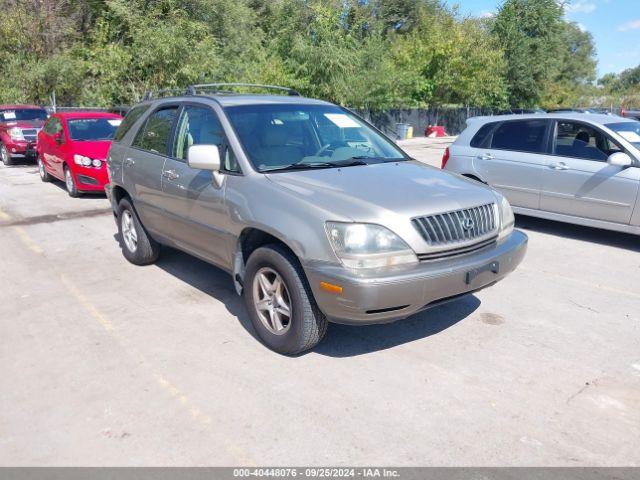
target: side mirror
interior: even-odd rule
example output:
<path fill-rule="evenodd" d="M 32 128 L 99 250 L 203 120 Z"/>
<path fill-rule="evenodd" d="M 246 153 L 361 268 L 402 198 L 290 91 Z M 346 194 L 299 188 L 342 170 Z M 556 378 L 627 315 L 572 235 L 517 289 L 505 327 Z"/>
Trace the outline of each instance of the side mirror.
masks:
<path fill-rule="evenodd" d="M 201 169 L 214 171 L 219 171 L 221 166 L 219 148 L 215 145 L 194 145 L 189 148 L 187 154 L 187 160 L 189 167 L 196 169 Z"/>
<path fill-rule="evenodd" d="M 627 153 L 621 152 L 616 152 L 609 156 L 606 162 L 610 165 L 624 168 L 625 167 L 633 166 L 633 162 L 631 158 Z"/>
<path fill-rule="evenodd" d="M 59 145 L 63 143 L 64 143 L 64 141 L 63 132 L 58 132 L 54 134 L 54 138 L 55 142 Z"/>

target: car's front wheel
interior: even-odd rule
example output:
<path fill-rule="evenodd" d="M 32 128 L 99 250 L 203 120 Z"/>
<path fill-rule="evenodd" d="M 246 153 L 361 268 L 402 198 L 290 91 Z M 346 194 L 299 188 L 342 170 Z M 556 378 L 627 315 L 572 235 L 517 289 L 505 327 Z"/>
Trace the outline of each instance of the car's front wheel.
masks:
<path fill-rule="evenodd" d="M 316 304 L 306 280 L 304 273 L 296 257 L 285 248 L 279 245 L 269 245 L 257 249 L 251 254 L 247 262 L 244 283 L 244 298 L 253 326 L 261 340 L 270 348 L 279 353 L 291 355 L 311 349 L 320 342 L 326 333 L 328 321 Z"/>
<path fill-rule="evenodd" d="M 52 179 L 51 175 L 48 173 L 46 169 L 44 164 L 39 155 L 38 154 L 37 161 L 38 169 L 40 177 L 43 183 L 44 182 L 50 182 Z"/>
<path fill-rule="evenodd" d="M 65 186 L 68 193 L 70 197 L 74 197 L 74 198 L 79 196 L 79 192 L 74 178 L 69 167 L 65 166 L 64 168 Z"/>
<path fill-rule="evenodd" d="M 4 144 L 0 144 L 0 159 L 6 166 L 10 166 L 14 164 L 13 160 L 8 150 Z"/>
<path fill-rule="evenodd" d="M 160 246 L 147 232 L 140 221 L 129 199 L 125 198 L 120 201 L 118 206 L 117 219 L 120 241 L 123 254 L 127 260 L 136 265 L 145 265 L 155 262 L 159 256 Z"/>

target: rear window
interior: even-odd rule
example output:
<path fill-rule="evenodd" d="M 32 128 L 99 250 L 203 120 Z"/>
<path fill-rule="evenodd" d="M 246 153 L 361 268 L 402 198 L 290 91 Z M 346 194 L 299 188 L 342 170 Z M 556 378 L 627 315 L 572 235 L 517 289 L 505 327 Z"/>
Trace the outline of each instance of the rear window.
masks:
<path fill-rule="evenodd" d="M 118 128 L 115 133 L 114 138 L 113 136 L 114 141 L 121 141 L 134 124 L 146 111 L 151 105 L 138 105 L 132 109 L 128 112 Z"/>
<path fill-rule="evenodd" d="M 491 148 L 498 149 L 532 153 L 544 153 L 546 144 L 547 120 L 523 120 L 521 121 L 510 121 L 502 123 L 495 131 L 492 137 Z"/>
<path fill-rule="evenodd" d="M 471 141 L 470 146 L 475 148 L 479 148 L 486 147 L 487 139 L 490 134 L 496 126 L 496 122 L 486 124 L 482 127 L 480 129 L 475 135 Z"/>

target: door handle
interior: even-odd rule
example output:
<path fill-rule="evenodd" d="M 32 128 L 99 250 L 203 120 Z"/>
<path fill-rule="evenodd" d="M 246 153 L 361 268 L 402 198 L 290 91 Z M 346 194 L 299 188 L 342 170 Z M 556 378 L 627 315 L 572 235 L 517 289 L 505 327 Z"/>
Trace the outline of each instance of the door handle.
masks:
<path fill-rule="evenodd" d="M 180 178 L 179 177 L 178 173 L 174 170 L 166 170 L 162 172 L 163 177 L 164 177 L 170 180 L 174 180 L 178 178 Z"/>
<path fill-rule="evenodd" d="M 493 155 L 492 155 L 488 153 L 484 153 L 486 154 L 479 155 L 477 158 L 477 159 L 482 160 L 492 160 L 494 159 Z"/>
<path fill-rule="evenodd" d="M 564 162 L 560 162 L 556 163 L 553 163 L 548 166 L 551 168 L 557 170 L 568 170 L 570 167 Z"/>
<path fill-rule="evenodd" d="M 133 158 L 127 157 L 129 158 L 125 158 L 124 162 L 124 166 L 131 166 L 135 164 L 135 160 L 131 159 Z"/>

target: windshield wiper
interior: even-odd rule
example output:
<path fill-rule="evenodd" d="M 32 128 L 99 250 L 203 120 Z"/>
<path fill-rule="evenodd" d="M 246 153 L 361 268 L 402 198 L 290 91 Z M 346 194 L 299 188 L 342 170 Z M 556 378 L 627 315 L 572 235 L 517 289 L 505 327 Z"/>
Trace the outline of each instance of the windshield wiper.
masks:
<path fill-rule="evenodd" d="M 337 168 L 343 167 L 367 165 L 367 163 L 363 159 L 372 157 L 353 157 L 348 159 L 339 161 L 329 162 L 316 162 L 310 163 L 296 162 L 289 165 L 263 170 L 264 173 L 279 171 L 306 169 Z"/>

